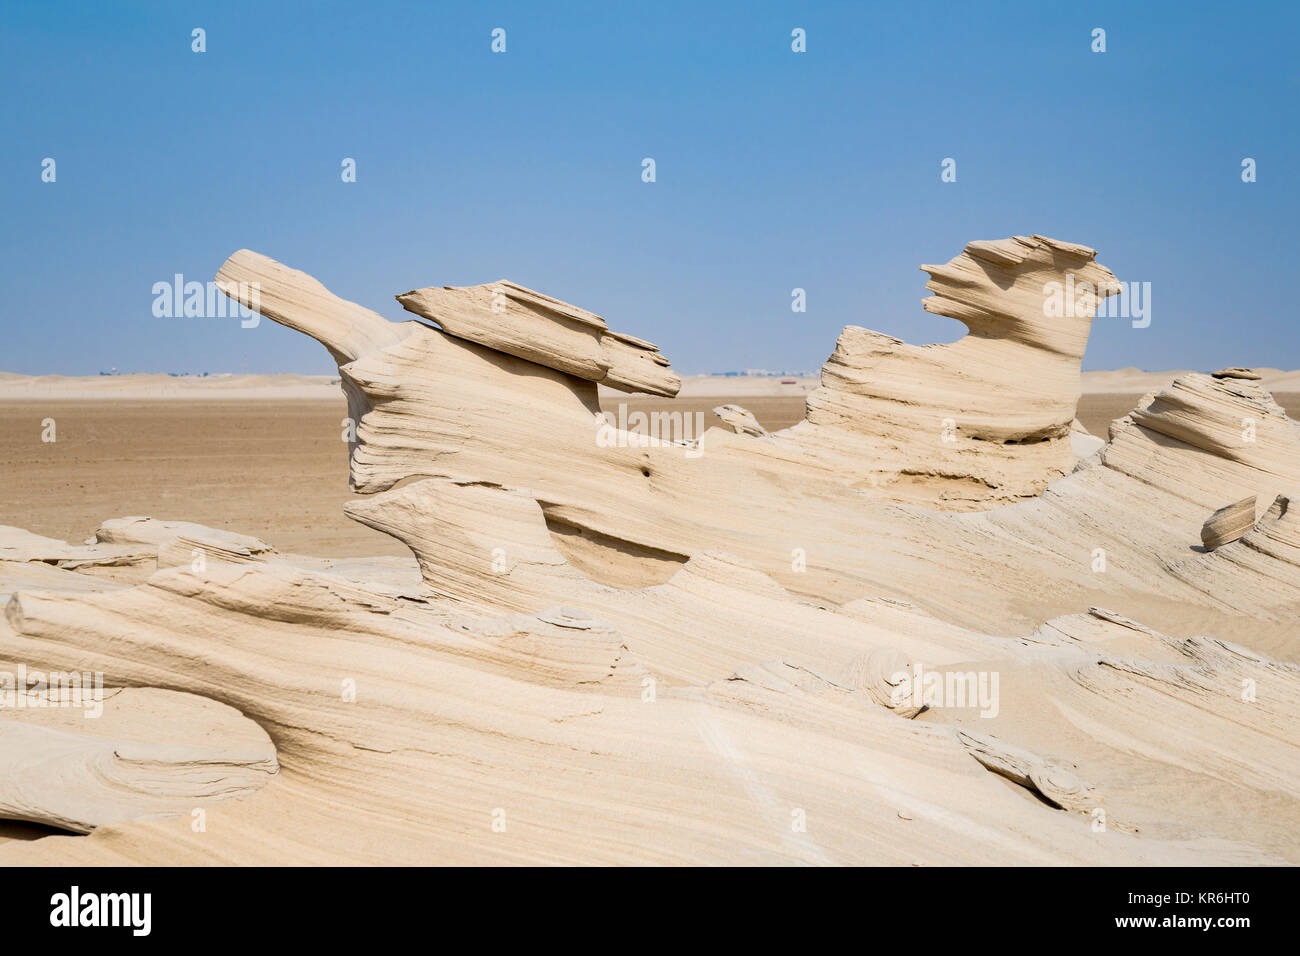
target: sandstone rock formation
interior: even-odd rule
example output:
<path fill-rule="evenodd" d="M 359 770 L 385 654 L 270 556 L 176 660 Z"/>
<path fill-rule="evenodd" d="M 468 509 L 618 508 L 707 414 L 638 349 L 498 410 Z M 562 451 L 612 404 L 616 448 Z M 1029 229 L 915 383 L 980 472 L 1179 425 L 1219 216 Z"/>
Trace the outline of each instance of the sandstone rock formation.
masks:
<path fill-rule="evenodd" d="M 729 427 L 736 433 L 757 436 L 763 436 L 768 434 L 767 430 L 760 424 L 753 414 L 746 409 L 736 404 L 724 404 L 713 409 L 714 413 Z"/>
<path fill-rule="evenodd" d="M 1243 536 L 1202 559 L 1186 559 L 1170 565 L 1171 574 L 1201 591 L 1202 599 L 1226 608 L 1240 609 L 1242 614 L 1282 622 L 1285 631 L 1294 634 L 1296 620 L 1300 618 L 1300 515 L 1292 506 L 1292 496 L 1278 495 L 1269 509 Z"/>
<path fill-rule="evenodd" d="M 1262 376 L 1254 370 L 1238 367 L 1231 367 L 1221 369 L 1213 373 L 1211 373 L 1213 377 L 1221 379 L 1235 379 L 1253 381 L 1257 381 L 1261 380 Z"/>
<path fill-rule="evenodd" d="M 921 266 L 932 277 L 925 287 L 935 294 L 921 301 L 925 311 L 957 319 L 971 332 L 951 345 L 911 346 L 889 336 L 852 326 L 846 327 L 822 373 L 822 386 L 809 396 L 807 420 L 789 431 L 805 453 L 845 463 L 862 483 L 894 497 L 950 507 L 987 506 L 1033 496 L 1073 465 L 1069 436 L 1080 387 L 1080 363 L 1098 300 L 1117 292 L 1117 279 L 1095 260 L 1095 249 L 1036 236 L 969 243 L 963 253 L 942 266 Z"/>
<path fill-rule="evenodd" d="M 309 276 L 242 250 L 217 275 L 223 289 L 257 289 L 262 314 L 320 340 L 335 358 L 358 427 L 350 458 L 351 518 L 407 544 L 414 561 L 322 562 L 231 532 L 137 518 L 106 522 L 92 544 L 74 546 L 5 528 L 0 534 L 0 667 L 101 673 L 118 729 L 77 726 L 62 709 L 28 709 L 19 727 L 0 711 L 0 752 L 24 773 L 21 788 L 0 789 L 0 813 L 92 835 L 0 844 L 3 862 L 162 863 L 1300 863 L 1291 833 L 1300 818 L 1299 524 L 1290 503 L 1300 480 L 1300 433 L 1256 380 L 1234 375 L 1182 375 L 1115 423 L 1105 444 L 1071 450 L 1080 365 L 1095 301 L 1115 283 L 1089 248 L 1036 236 L 975 243 L 931 275 L 925 309 L 963 321 L 971 334 L 952 344 L 917 347 L 856 327 L 845 329 L 800 425 L 760 435 L 734 410 L 696 441 L 599 441 L 597 383 L 673 394 L 673 379 L 653 345 L 609 332 L 599 317 L 508 282 L 461 289 L 425 289 L 399 297 L 422 320 L 394 323 L 334 296 Z M 1202 554 L 1190 549 L 1210 512 L 1251 495 L 1275 504 L 1241 539 Z M 144 700 L 167 731 L 141 741 L 133 715 Z M 192 807 L 209 814 L 206 833 L 190 829 Z M 1072 305 L 1055 315 L 1056 285 Z"/>
<path fill-rule="evenodd" d="M 107 698 L 90 734 L 85 710 L 13 709 L 0 726 L 0 818 L 38 823 L 85 834 L 99 827 L 132 820 L 184 817 L 191 819 L 191 810 L 251 794 L 272 780 L 277 770 L 276 751 L 262 729 L 230 708 L 201 696 L 154 689 L 115 688 Z"/>
<path fill-rule="evenodd" d="M 406 310 L 436 322 L 446 333 L 584 379 L 623 391 L 675 396 L 681 385 L 680 378 L 668 370 L 668 362 L 653 344 L 631 336 L 611 332 L 602 317 L 503 279 L 489 285 L 461 288 L 425 288 L 396 296 Z"/>
<path fill-rule="evenodd" d="M 1206 521 L 1201 530 L 1201 541 L 1206 551 L 1212 551 L 1239 538 L 1252 528 L 1255 522 L 1255 497 L 1250 496 L 1232 504 L 1226 505 L 1213 513 Z"/>

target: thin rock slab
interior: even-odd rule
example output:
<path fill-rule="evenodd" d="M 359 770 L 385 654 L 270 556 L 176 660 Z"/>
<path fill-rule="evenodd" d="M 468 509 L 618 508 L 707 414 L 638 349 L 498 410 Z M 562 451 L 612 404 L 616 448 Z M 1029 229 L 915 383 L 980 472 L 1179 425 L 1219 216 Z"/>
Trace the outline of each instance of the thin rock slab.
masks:
<path fill-rule="evenodd" d="M 1207 519 L 1201 530 L 1200 537 L 1206 551 L 1213 551 L 1240 538 L 1255 525 L 1256 497 L 1252 495 L 1217 510 Z"/>

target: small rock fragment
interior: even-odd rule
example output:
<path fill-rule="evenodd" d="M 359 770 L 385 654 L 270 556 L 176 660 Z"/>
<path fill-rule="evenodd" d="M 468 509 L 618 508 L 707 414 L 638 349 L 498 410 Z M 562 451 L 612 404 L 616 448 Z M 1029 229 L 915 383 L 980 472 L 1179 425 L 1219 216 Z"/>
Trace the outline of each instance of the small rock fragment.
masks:
<path fill-rule="evenodd" d="M 736 433 L 757 436 L 764 436 L 768 433 L 751 412 L 741 406 L 733 404 L 724 404 L 713 409 L 714 413 L 728 426 Z"/>
<path fill-rule="evenodd" d="M 1207 551 L 1212 551 L 1241 537 L 1252 528 L 1255 522 L 1255 497 L 1251 496 L 1218 509 L 1205 521 L 1200 534 L 1202 543 Z"/>

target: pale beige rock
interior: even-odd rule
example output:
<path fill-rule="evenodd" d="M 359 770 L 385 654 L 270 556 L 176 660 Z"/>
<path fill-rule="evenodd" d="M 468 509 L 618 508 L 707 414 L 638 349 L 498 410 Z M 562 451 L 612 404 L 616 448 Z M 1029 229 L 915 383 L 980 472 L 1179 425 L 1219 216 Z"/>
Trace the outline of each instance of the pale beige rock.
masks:
<path fill-rule="evenodd" d="M 602 317 L 504 279 L 486 285 L 467 287 L 427 287 L 396 296 L 405 309 L 433 321 L 447 334 L 580 378 L 625 391 L 672 396 L 679 390 L 682 380 L 668 369 L 668 362 L 651 342 L 610 331 Z"/>
<path fill-rule="evenodd" d="M 605 359 L 609 361 L 610 367 L 604 378 L 598 384 L 624 392 L 643 393 L 672 397 L 680 393 L 682 378 L 669 369 L 669 362 L 652 343 L 622 333 L 606 332 L 600 337 Z"/>
<path fill-rule="evenodd" d="M 938 861 L 962 859 L 967 840 L 991 825 L 1005 834 L 989 851 L 993 859 L 1104 861 L 1122 856 L 1040 810 L 1046 840 L 1018 835 L 1001 824 L 1025 809 L 979 771 L 941 731 L 921 727 L 906 735 L 905 757 L 893 752 L 894 724 L 858 693 L 787 665 L 753 668 L 705 687 L 646 697 L 646 677 L 615 640 L 545 621 L 440 625 L 435 608 L 397 604 L 342 582 L 270 564 L 251 574 L 248 565 L 212 562 L 205 574 L 167 570 L 112 602 L 90 605 L 26 594 L 9 605 L 8 622 L 31 652 L 104 670 L 108 681 L 178 683 L 233 705 L 268 729 L 280 756 L 281 772 L 261 791 L 222 809 L 221 833 L 186 839 L 188 819 L 103 827 L 84 843 L 0 847 L 2 859 L 171 860 L 235 859 L 243 861 L 498 862 L 534 858 L 557 862 L 705 862 L 742 852 L 754 862 L 898 862 L 919 848 Z M 925 826 L 906 850 L 881 848 L 870 826 L 904 799 L 923 807 L 940 807 L 945 793 L 963 793 L 963 815 L 924 813 Z M 197 623 L 226 637 L 198 671 L 174 652 Z M 794 836 L 788 823 L 791 799 L 826 815 L 826 829 Z M 659 823 L 663 807 L 672 807 L 683 837 L 660 842 L 632 839 Z M 76 645 L 60 637 L 89 609 L 99 622 Z M 731 807 L 725 832 L 715 833 L 714 795 L 724 793 Z M 356 701 L 339 700 L 339 677 L 355 680 Z M 865 768 L 850 794 L 842 782 L 848 766 Z M 493 831 L 493 808 L 501 808 L 510 838 Z M 1170 859 L 1197 859 L 1197 850 L 1168 846 Z M 272 648 L 282 664 L 268 668 L 265 653 Z"/>
<path fill-rule="evenodd" d="M 1032 752 L 1007 744 L 990 734 L 979 734 L 966 730 L 957 731 L 957 738 L 978 761 L 989 769 L 1039 794 L 1045 799 L 1062 809 L 1088 812 L 1100 805 L 1100 798 L 1091 786 L 1081 780 L 1069 769 L 1045 760 Z"/>
<path fill-rule="evenodd" d="M 1099 451 L 1105 444 L 1104 440 L 1091 434 L 1076 417 L 1070 424 L 1069 440 L 1071 452 L 1078 459 L 1087 458 Z"/>
<path fill-rule="evenodd" d="M 152 561 L 154 549 L 140 546 L 138 542 L 75 545 L 31 533 L 19 528 L 0 525 L 0 562 L 40 562 L 71 570 L 93 565 L 108 566 L 127 566 Z"/>
<path fill-rule="evenodd" d="M 1198 588 L 1179 588 L 1166 567 L 1184 557 L 1209 511 L 1249 493 L 1273 496 L 1300 479 L 1300 440 L 1281 408 L 1255 382 L 1189 374 L 1144 399 L 1132 415 L 1112 425 L 1112 441 L 1024 508 L 991 511 L 962 520 L 932 512 L 933 507 L 963 509 L 1008 489 L 991 474 L 1006 464 L 1038 486 L 1055 471 L 1040 466 L 1038 446 L 981 441 L 956 448 L 953 467 L 909 466 L 903 460 L 943 446 L 942 429 L 920 436 L 911 428 L 897 438 L 866 404 L 865 420 L 881 425 L 875 432 L 853 419 L 815 426 L 811 420 L 761 439 L 712 428 L 692 447 L 624 441 L 602 442 L 593 384 L 417 325 L 402 342 L 342 366 L 340 373 L 366 405 L 351 460 L 351 481 L 359 492 L 374 493 L 421 474 L 522 489 L 536 499 L 565 560 L 584 574 L 625 587 L 664 582 L 688 556 L 709 548 L 736 554 L 798 593 L 841 601 L 867 594 L 920 599 L 930 611 L 979 630 L 1018 628 L 1126 593 L 1221 607 Z M 1007 282 L 1008 300 L 995 308 L 1001 289 L 971 255 L 952 269 L 984 274 L 987 287 L 972 279 L 989 316 L 1004 315 L 1022 338 L 1041 321 L 1043 280 L 1091 262 L 1038 240 L 1011 240 L 1033 278 Z M 1052 582 L 1016 612 L 1000 594 L 1026 579 Z M 1059 424 L 1065 463 L 1074 405 L 1061 392 Z M 1081 352 L 1087 320 L 1074 319 L 1074 339 L 1056 346 Z M 900 515 L 888 500 L 924 500 L 929 508 Z M 994 356 L 1004 341 L 991 334 L 971 347 Z M 1022 382 L 1020 352 L 1039 349 L 1014 340 L 1007 345 Z M 1092 569 L 1098 551 L 1108 556 L 1105 576 Z M 1059 352 L 1038 361 L 1044 368 L 1063 367 Z M 799 549 L 807 555 L 804 571 L 792 571 Z M 1244 420 L 1252 421 L 1256 440 L 1244 440 Z M 1242 624 L 1215 621 L 1234 637 Z M 1004 386 L 989 382 L 983 391 L 1001 394 Z M 306 329 L 312 320 L 305 312 L 294 320 Z M 1252 594 L 1245 607 L 1273 598 Z M 957 303 L 968 289 L 941 297 Z M 927 365 L 912 368 L 921 381 Z"/>
<path fill-rule="evenodd" d="M 151 545 L 156 553 L 158 548 L 171 539 L 181 537 L 198 545 L 248 556 L 273 552 L 272 546 L 254 537 L 216 529 L 190 522 L 161 520 L 143 516 L 132 516 L 104 521 L 94 534 L 96 543 L 108 545 Z"/>
<path fill-rule="evenodd" d="M 902 717 L 913 718 L 923 710 L 923 704 L 912 700 L 907 686 L 916 663 L 896 648 L 890 647 L 880 647 L 859 656 L 851 662 L 844 675 L 844 682 L 862 691 L 878 704 L 891 710 Z"/>
<path fill-rule="evenodd" d="M 1265 514 L 1240 538 L 1219 548 L 1209 555 L 1184 559 L 1170 565 L 1171 575 L 1197 589 L 1200 599 L 1254 618 L 1277 620 L 1288 625 L 1291 633 L 1295 633 L 1295 622 L 1300 619 L 1300 515 L 1292 505 L 1296 495 L 1279 494 Z"/>
<path fill-rule="evenodd" d="M 714 413 L 729 427 L 736 433 L 757 436 L 766 436 L 768 432 L 747 409 L 735 404 L 724 404 L 713 409 Z"/>
<path fill-rule="evenodd" d="M 117 689 L 110 692 L 97 713 L 88 700 L 72 708 L 10 709 L 0 724 L 0 818 L 33 822 L 84 834 L 100 826 L 137 820 L 183 816 L 192 820 L 192 811 L 250 794 L 270 782 L 278 768 L 274 748 L 262 729 L 230 708 L 203 698 L 164 690 Z M 77 685 L 78 696 L 90 689 Z"/>
<path fill-rule="evenodd" d="M 68 590 L 84 592 L 97 592 L 127 586 L 101 577 L 88 575 L 42 562 L 12 561 L 0 560 L 0 604 L 7 602 L 12 595 L 20 590 L 30 589 L 49 590 Z"/>
<path fill-rule="evenodd" d="M 1213 513 L 1206 521 L 1201 530 L 1201 543 L 1207 551 L 1213 551 L 1222 546 L 1238 539 L 1255 525 L 1255 496 L 1250 496 L 1237 502 L 1224 506 Z"/>
<path fill-rule="evenodd" d="M 803 450 L 817 459 L 836 457 L 861 483 L 902 501 L 940 501 L 947 508 L 987 507 L 1036 495 L 1051 481 L 1065 474 L 1074 463 L 1069 434 L 1080 389 L 1080 365 L 1097 301 L 1117 290 L 1114 274 L 1096 262 L 1094 249 L 1035 236 L 968 244 L 963 253 L 942 266 L 921 266 L 931 277 L 923 309 L 961 321 L 972 333 L 948 345 L 911 346 L 891 337 L 854 326 L 846 327 L 822 373 L 822 386 L 809 395 L 807 420 L 788 431 Z M 1072 288 L 1095 290 L 1074 299 L 1065 314 L 1053 315 L 1053 305 Z"/>
<path fill-rule="evenodd" d="M 326 346 L 338 362 L 350 361 L 370 352 L 397 344 L 410 331 L 405 324 L 394 324 L 372 311 L 337 297 L 310 275 L 290 268 L 270 258 L 245 249 L 237 252 L 225 261 L 214 280 L 218 287 L 236 301 L 287 327 L 306 332 L 310 327 L 312 336 Z M 305 323 L 303 327 L 295 325 L 301 318 Z"/>
<path fill-rule="evenodd" d="M 222 271 L 260 283 L 280 320 L 327 343 L 357 414 L 348 515 L 407 544 L 418 564 L 312 559 L 188 528 L 105 528 L 142 543 L 74 547 L 5 532 L 0 566 L 39 567 L 43 580 L 14 594 L 0 623 L 0 665 L 101 671 L 109 689 L 167 688 L 233 708 L 269 735 L 279 768 L 264 785 L 220 805 L 223 827 L 195 837 L 185 815 L 144 820 L 135 795 L 106 815 L 64 809 L 93 760 L 33 767 L 23 810 L 96 828 L 90 837 L 0 845 L 0 863 L 519 863 L 1222 864 L 1300 862 L 1295 842 L 1277 838 L 1300 824 L 1300 669 L 1294 664 L 1300 541 L 1290 496 L 1300 484 L 1300 436 L 1257 380 L 1186 374 L 1155 390 L 1083 461 L 1070 452 L 1079 363 L 1092 313 L 1055 317 L 1045 311 L 1050 283 L 1113 281 L 1086 247 L 1035 237 L 976 243 L 933 275 L 927 308 L 965 321 L 973 334 L 951 345 L 917 348 L 862 329 L 847 328 L 800 425 L 764 436 L 713 427 L 696 441 L 642 443 L 602 422 L 596 382 L 414 322 L 396 324 L 331 296 L 311 278 L 241 252 Z M 92 590 L 51 586 L 90 574 L 59 562 L 109 559 L 111 547 L 139 548 L 157 568 L 143 583 Z M 1247 534 L 1207 555 L 1189 551 L 1208 513 L 1251 494 L 1275 504 Z M 935 676 L 943 693 L 922 707 L 902 693 L 904 671 Z M 199 746 L 198 721 L 176 720 L 187 746 Z M 511 302 L 534 313 L 556 308 L 523 293 Z M 29 740 L 11 748 L 24 761 L 40 745 Z"/>
<path fill-rule="evenodd" d="M 102 670 L 110 687 L 139 683 L 175 685 L 235 707 L 269 731 L 281 770 L 257 792 L 222 807 L 220 834 L 185 840 L 189 817 L 99 826 L 88 841 L 0 847 L 0 860 L 326 862 L 506 861 L 511 860 L 704 862 L 742 854 L 754 861 L 905 863 L 917 851 L 936 862 L 1011 861 L 1101 863 L 1135 858 L 1169 862 L 1274 860 L 1272 854 L 1226 840 L 1201 846 L 1158 839 L 1100 841 L 1047 808 L 1018 800 L 963 755 L 973 733 L 960 743 L 942 706 L 926 711 L 940 726 L 901 721 L 858 690 L 819 675 L 800 646 L 771 624 L 708 630 L 734 660 L 762 629 L 787 642 L 794 659 L 746 665 L 702 685 L 675 688 L 641 665 L 626 642 L 588 611 L 555 605 L 534 616 L 483 617 L 393 596 L 269 557 L 158 572 L 148 585 L 88 598 L 26 593 L 11 601 L 0 634 L 0 652 L 19 646 L 53 665 Z M 1033 693 L 1058 702 L 1069 723 L 998 722 L 997 773 L 1072 737 L 1061 726 L 1085 727 L 1089 735 L 1078 772 L 1047 759 L 1029 758 L 1025 779 L 1057 805 L 1080 809 L 1116 784 L 1133 748 L 1149 754 L 1175 754 L 1197 784 L 1195 799 L 1178 807 L 1179 823 L 1215 829 L 1213 805 L 1196 810 L 1222 776 L 1293 800 L 1297 756 L 1276 730 L 1296 717 L 1300 673 L 1215 642 L 1191 645 L 1188 665 L 1136 664 L 1072 642 L 1023 643 L 959 632 L 931 618 L 930 641 L 956 640 L 949 653 L 1014 674 L 1033 674 Z M 1236 688 L 1240 674 L 1277 690 L 1232 751 L 1204 746 L 1235 726 L 1230 693 L 1216 706 L 1215 684 Z M 1131 833 L 1170 819 L 1170 794 L 1154 785 L 1103 805 Z M 902 811 L 922 827 L 905 848 L 882 845 L 880 824 Z M 636 842 L 631 835 L 659 825 L 663 807 L 672 807 L 680 838 Z M 789 806 L 816 811 L 817 829 L 790 837 Z M 738 595 L 724 606 L 759 623 L 779 617 Z M 210 635 L 202 669 L 184 655 L 197 628 Z M 44 772 L 29 778 L 56 811 L 57 779 Z M 717 793 L 727 794 L 729 826 L 718 834 L 713 808 Z M 666 594 L 656 617 L 671 617 L 690 589 Z M 498 807 L 518 835 L 501 841 L 491 826 Z M 756 579 L 747 585 L 750 600 L 773 587 Z M 789 601 L 789 613 L 835 615 Z M 1182 721 L 1174 738 L 1157 713 Z M 340 679 L 353 682 L 354 699 L 339 694 Z M 917 625 L 928 618 L 893 604 Z M 806 632 L 807 623 L 794 616 L 790 631 Z"/>

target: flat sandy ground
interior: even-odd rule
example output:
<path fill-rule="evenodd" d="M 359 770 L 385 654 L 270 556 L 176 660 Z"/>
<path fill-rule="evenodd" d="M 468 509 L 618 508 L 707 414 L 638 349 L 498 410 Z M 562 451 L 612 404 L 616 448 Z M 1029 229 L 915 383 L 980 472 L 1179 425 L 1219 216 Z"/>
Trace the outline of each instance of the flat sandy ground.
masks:
<path fill-rule="evenodd" d="M 400 542 L 344 518 L 340 507 L 352 496 L 347 486 L 347 445 L 340 439 L 346 407 L 341 395 L 337 400 L 200 400 L 0 401 L 0 523 L 76 543 L 90 536 L 103 519 L 132 515 L 184 520 L 258 536 L 281 550 L 326 556 L 409 555 Z M 748 408 L 769 431 L 786 427 L 802 419 L 805 397 L 745 395 L 734 398 L 626 399 L 629 411 L 654 409 L 705 413 L 705 427 L 720 424 L 710 409 L 729 400 Z M 1130 412 L 1142 394 L 1084 394 L 1078 417 L 1091 432 L 1105 438 L 1109 421 Z M 1274 393 L 1293 418 L 1300 417 L 1300 391 Z M 42 443 L 42 419 L 55 418 L 57 442 Z M 605 409 L 614 410 L 620 399 L 606 400 Z"/>

